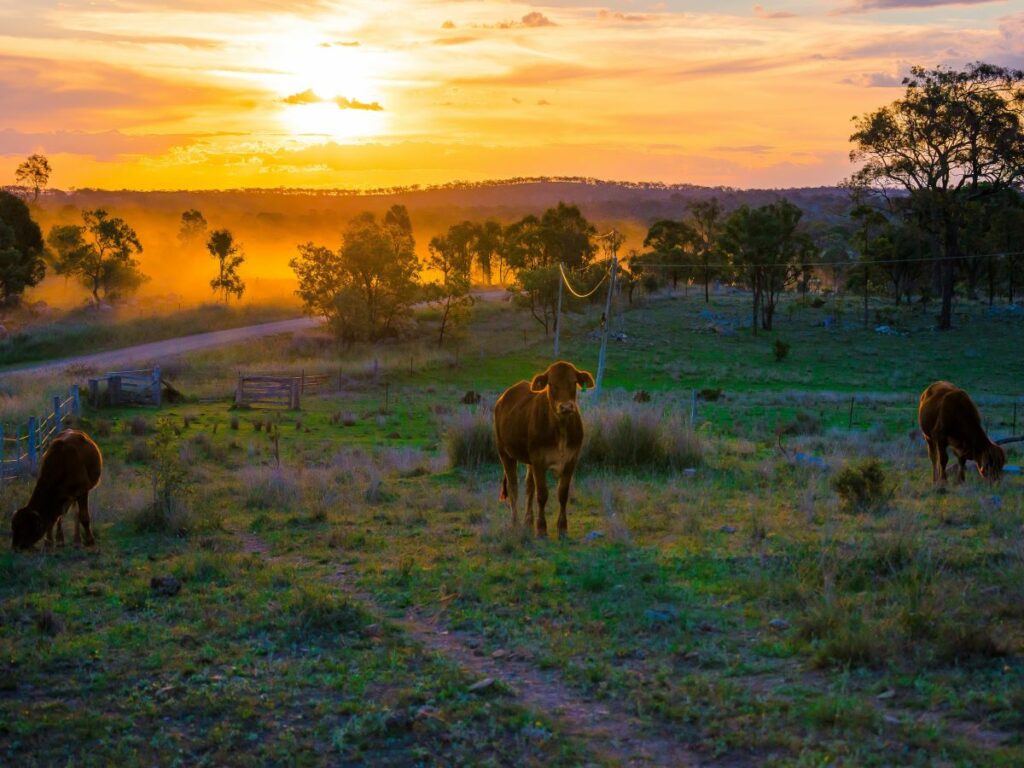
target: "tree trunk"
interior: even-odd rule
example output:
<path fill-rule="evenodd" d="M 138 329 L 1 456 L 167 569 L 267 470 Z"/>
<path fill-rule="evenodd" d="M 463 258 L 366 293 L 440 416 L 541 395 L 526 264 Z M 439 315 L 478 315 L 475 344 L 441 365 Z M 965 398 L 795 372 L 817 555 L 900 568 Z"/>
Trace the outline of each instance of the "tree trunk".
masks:
<path fill-rule="evenodd" d="M 956 224 L 953 220 L 946 221 L 943 258 L 940 265 L 941 287 L 941 296 L 942 300 L 938 330 L 950 330 L 952 326 L 952 304 L 954 291 L 955 273 L 955 259 L 958 254 L 958 242 Z"/>
<path fill-rule="evenodd" d="M 752 280 L 752 289 L 753 293 L 752 300 L 753 305 L 752 314 L 752 331 L 754 336 L 757 336 L 758 332 L 758 320 L 759 300 L 760 296 L 759 291 L 759 285 L 756 273 L 755 273 Z"/>

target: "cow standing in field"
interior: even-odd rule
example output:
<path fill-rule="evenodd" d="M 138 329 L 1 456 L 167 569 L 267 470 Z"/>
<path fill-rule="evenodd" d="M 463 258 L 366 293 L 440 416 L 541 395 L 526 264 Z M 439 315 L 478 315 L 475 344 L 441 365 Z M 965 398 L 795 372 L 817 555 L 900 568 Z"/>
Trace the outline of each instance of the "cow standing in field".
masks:
<path fill-rule="evenodd" d="M 75 522 L 74 542 L 81 543 L 80 526 L 84 529 L 84 542 L 87 547 L 95 544 L 88 508 L 88 493 L 99 484 L 102 468 L 102 455 L 97 445 L 84 432 L 70 429 L 60 433 L 48 447 L 41 461 L 37 482 L 27 505 L 16 512 L 12 520 L 12 544 L 15 549 L 31 548 L 45 534 L 47 543 L 53 545 L 55 531 L 57 544 L 64 544 L 62 517 L 72 504 L 77 502 L 78 512 Z"/>
<path fill-rule="evenodd" d="M 570 363 L 559 360 L 529 382 L 522 381 L 507 389 L 497 401 L 494 410 L 494 422 L 497 450 L 504 469 L 500 499 L 509 501 L 513 526 L 518 523 L 518 462 L 527 464 L 526 487 L 527 492 L 526 525 L 533 528 L 533 501 L 536 494 L 538 511 L 536 530 L 538 536 L 547 536 L 545 510 L 548 494 L 546 472 L 552 468 L 558 480 L 558 497 L 560 508 L 557 526 L 560 539 L 567 535 L 566 509 L 571 481 L 579 456 L 583 439 L 583 424 L 576 401 L 578 387 L 594 387 L 594 377 L 588 372 L 579 370 Z"/>
<path fill-rule="evenodd" d="M 928 450 L 933 469 L 933 483 L 946 481 L 947 448 L 951 447 L 958 458 L 959 466 L 959 483 L 965 479 L 965 465 L 968 460 L 974 460 L 981 476 L 990 481 L 999 480 L 1006 460 L 1005 452 L 1000 446 L 990 440 L 982 426 L 979 411 L 965 391 L 948 382 L 938 381 L 929 386 L 921 395 L 919 403 L 919 423 L 928 446 Z"/>

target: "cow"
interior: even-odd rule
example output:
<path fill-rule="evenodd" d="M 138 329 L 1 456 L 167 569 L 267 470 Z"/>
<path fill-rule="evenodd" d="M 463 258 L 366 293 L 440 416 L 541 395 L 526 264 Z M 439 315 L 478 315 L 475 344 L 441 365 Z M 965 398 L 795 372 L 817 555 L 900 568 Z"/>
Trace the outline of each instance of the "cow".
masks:
<path fill-rule="evenodd" d="M 976 464 L 980 475 L 987 480 L 994 482 L 1000 478 L 1006 459 L 1005 451 L 990 439 L 982 427 L 979 411 L 965 391 L 946 381 L 938 381 L 929 386 L 922 394 L 919 401 L 919 424 L 926 441 L 933 470 L 933 483 L 946 482 L 947 448 L 952 448 L 959 462 L 959 482 L 964 482 L 966 460 L 973 460 Z"/>
<path fill-rule="evenodd" d="M 15 549 L 29 549 L 45 534 L 47 544 L 53 545 L 55 531 L 57 544 L 64 544 L 62 517 L 74 502 L 78 505 L 74 539 L 76 545 L 82 541 L 79 526 L 84 529 L 84 542 L 87 547 L 95 544 L 88 507 L 88 494 L 100 481 L 103 461 L 99 447 L 83 431 L 68 429 L 58 434 L 43 455 L 35 487 L 26 506 L 16 511 L 12 520 L 12 544 Z"/>
<path fill-rule="evenodd" d="M 504 469 L 500 499 L 509 501 L 513 526 L 517 525 L 518 507 L 518 462 L 527 464 L 526 485 L 527 496 L 525 521 L 528 528 L 533 528 L 533 501 L 536 494 L 538 512 L 535 532 L 540 538 L 547 535 L 545 508 L 548 497 L 546 471 L 551 468 L 558 479 L 558 497 L 560 508 L 557 524 L 559 538 L 565 538 L 567 534 L 566 509 L 571 481 L 579 456 L 583 440 L 583 425 L 576 399 L 578 387 L 593 387 L 595 383 L 592 374 L 564 361 L 554 363 L 530 381 L 522 381 L 508 388 L 498 399 L 494 408 L 494 425 L 497 450 Z"/>

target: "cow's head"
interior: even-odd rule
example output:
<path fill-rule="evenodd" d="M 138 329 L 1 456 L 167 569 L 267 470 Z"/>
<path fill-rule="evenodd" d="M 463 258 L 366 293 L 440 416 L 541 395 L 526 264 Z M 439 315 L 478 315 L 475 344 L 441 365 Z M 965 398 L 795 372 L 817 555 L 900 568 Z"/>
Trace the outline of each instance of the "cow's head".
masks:
<path fill-rule="evenodd" d="M 1001 477 L 1004 466 L 1006 462 L 1006 455 L 1004 449 L 1000 446 L 993 443 L 986 447 L 982 452 L 980 456 L 976 457 L 976 465 L 980 475 L 985 479 L 992 482 L 998 481 Z"/>
<path fill-rule="evenodd" d="M 531 391 L 538 393 L 546 392 L 549 404 L 555 414 L 563 418 L 579 412 L 576 401 L 578 387 L 593 387 L 595 384 L 593 376 L 588 372 L 579 370 L 571 363 L 560 361 L 553 364 L 544 372 L 535 376 L 531 383 Z"/>
<path fill-rule="evenodd" d="M 33 546 L 45 533 L 45 527 L 39 513 L 35 510 L 28 507 L 24 507 L 16 511 L 12 519 L 12 545 L 14 549 L 27 549 Z"/>

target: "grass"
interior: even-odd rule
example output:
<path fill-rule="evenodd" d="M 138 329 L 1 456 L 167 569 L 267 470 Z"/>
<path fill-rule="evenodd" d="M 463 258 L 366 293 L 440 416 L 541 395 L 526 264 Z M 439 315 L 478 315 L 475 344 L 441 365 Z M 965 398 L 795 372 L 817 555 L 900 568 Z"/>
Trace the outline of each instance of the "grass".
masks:
<path fill-rule="evenodd" d="M 189 475 L 191 514 L 210 525 L 140 527 L 133 522 L 152 500 L 153 441 L 160 420 L 146 412 L 146 435 L 131 435 L 132 409 L 85 414 L 85 429 L 105 433 L 106 475 L 93 497 L 99 552 L 0 553 L 0 760 L 14 764 L 161 762 L 245 764 L 585 764 L 587 746 L 561 732 L 556 718 L 523 708 L 507 693 L 481 697 L 466 693 L 473 679 L 443 658 L 425 653 L 386 618 L 414 615 L 471 639 L 480 655 L 509 654 L 562 681 L 580 697 L 626 708 L 656 732 L 678 735 L 711 764 L 816 765 L 1019 765 L 1024 759 L 1024 559 L 1021 479 L 1008 474 L 999 487 L 970 480 L 937 492 L 922 443 L 909 441 L 917 392 L 936 377 L 978 389 L 985 421 L 1002 429 L 1021 363 L 1000 356 L 1023 339 L 1024 327 L 972 316 L 984 357 L 949 361 L 922 342 L 931 332 L 908 325 L 909 338 L 821 328 L 809 307 L 779 318 L 791 353 L 776 363 L 769 340 L 693 332 L 704 306 L 695 300 L 662 300 L 621 316 L 628 340 L 610 348 L 608 384 L 599 407 L 581 394 L 590 442 L 571 493 L 568 542 L 542 541 L 508 525 L 508 512 L 497 500 L 501 471 L 489 452 L 489 406 L 502 388 L 544 367 L 548 348 L 510 308 L 478 307 L 467 350 L 428 350 L 420 343 L 351 350 L 340 364 L 331 349 L 286 340 L 195 356 L 180 368 L 184 390 L 227 393 L 234 363 L 342 369 L 340 389 L 304 401 L 301 415 L 271 410 L 232 411 L 225 401 L 168 406 L 160 413 Z M 870 459 L 883 475 L 884 505 L 845 505 L 832 479 Z M 586 368 L 594 349 L 586 314 L 567 322 L 566 356 Z M 383 605 L 383 618 L 334 587 L 339 571 Z M 167 573 L 184 584 L 175 598 L 151 593 L 149 579 Z M 28 496 L 25 482 L 0 487 L 5 516 Z M 746 316 L 741 299 L 719 298 L 719 315 Z M 701 398 L 691 427 L 691 389 L 722 389 L 717 399 Z M 470 388 L 483 394 L 480 407 L 459 402 Z M 873 392 L 857 401 L 851 429 L 848 392 Z M 247 551 L 244 536 L 257 536 L 268 552 Z M 634 388 L 649 390 L 651 402 L 632 403 Z M 646 343 L 657 327 L 666 342 Z"/>

